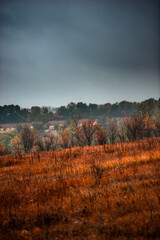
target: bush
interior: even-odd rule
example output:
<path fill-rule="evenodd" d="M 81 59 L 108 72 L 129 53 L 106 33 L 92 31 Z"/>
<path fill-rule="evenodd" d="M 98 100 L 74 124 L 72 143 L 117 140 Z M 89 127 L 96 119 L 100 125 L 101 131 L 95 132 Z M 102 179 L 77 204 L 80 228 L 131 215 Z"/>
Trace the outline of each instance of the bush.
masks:
<path fill-rule="evenodd" d="M 4 144 L 0 142 L 0 154 L 1 156 L 4 155 L 10 154 L 10 152 L 4 145 Z"/>
<path fill-rule="evenodd" d="M 38 136 L 35 138 L 34 145 L 35 146 L 38 148 L 38 151 L 45 151 L 45 143 L 42 137 Z"/>
<path fill-rule="evenodd" d="M 22 150 L 21 141 L 19 137 L 17 136 L 16 136 L 11 140 L 10 145 L 12 149 L 15 154 L 20 154 L 21 150 Z"/>

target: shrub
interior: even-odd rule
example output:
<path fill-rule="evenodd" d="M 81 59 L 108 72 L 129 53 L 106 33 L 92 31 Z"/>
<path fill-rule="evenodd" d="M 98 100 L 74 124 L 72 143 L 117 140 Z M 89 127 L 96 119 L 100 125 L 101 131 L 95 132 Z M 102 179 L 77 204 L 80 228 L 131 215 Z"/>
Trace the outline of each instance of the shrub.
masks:
<path fill-rule="evenodd" d="M 38 136 L 36 136 L 34 143 L 34 147 L 35 145 L 39 152 L 40 151 L 45 151 L 45 144 L 42 137 Z"/>
<path fill-rule="evenodd" d="M 0 143 L 0 155 L 5 155 L 5 148 L 4 144 Z"/>
<path fill-rule="evenodd" d="M 21 141 L 19 137 L 17 136 L 16 136 L 11 140 L 10 145 L 12 149 L 15 154 L 20 154 L 20 153 L 22 149 L 21 145 Z"/>

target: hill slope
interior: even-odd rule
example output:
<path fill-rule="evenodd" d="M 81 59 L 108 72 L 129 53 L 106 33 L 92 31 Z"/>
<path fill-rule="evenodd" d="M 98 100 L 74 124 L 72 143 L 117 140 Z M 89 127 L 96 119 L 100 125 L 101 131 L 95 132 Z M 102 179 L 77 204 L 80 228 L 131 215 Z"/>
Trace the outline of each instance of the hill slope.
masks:
<path fill-rule="evenodd" d="M 20 156 L 12 156 L 12 155 L 0 157 L 0 230 L 0 239 L 73 239 L 158 239 L 160 236 L 160 146 L 160 138 L 154 138 L 146 140 L 139 141 L 132 143 L 127 143 L 104 146 L 98 146 L 61 150 L 53 152 L 46 152 L 31 154 L 23 154 Z"/>

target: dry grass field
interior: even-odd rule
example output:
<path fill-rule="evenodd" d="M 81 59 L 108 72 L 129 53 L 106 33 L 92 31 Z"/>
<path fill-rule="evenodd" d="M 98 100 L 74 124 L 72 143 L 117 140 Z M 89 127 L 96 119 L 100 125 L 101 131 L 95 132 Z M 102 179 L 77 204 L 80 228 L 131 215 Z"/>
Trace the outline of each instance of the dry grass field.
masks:
<path fill-rule="evenodd" d="M 26 240 L 77 239 L 160 239 L 160 138 L 153 138 L 134 142 L 101 146 L 95 146 L 60 150 L 52 152 L 46 152 L 27 154 L 22 154 L 18 156 L 9 155 L 0 157 L 0 239 L 7 240 L 13 239 L 18 240 L 28 239 Z"/>

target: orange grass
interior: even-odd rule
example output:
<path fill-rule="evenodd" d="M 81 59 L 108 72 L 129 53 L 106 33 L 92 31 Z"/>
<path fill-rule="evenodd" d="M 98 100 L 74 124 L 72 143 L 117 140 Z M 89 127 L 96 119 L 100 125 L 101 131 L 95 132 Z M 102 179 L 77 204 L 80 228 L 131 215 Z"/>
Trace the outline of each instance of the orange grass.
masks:
<path fill-rule="evenodd" d="M 28 154 L 1 156 L 0 159 L 0 239 L 14 239 L 18 240 L 25 239 L 33 240 L 50 239 L 159 239 L 160 235 L 160 138 L 153 138 L 135 142 L 109 145 L 67 149 L 51 152 L 45 152 Z"/>

